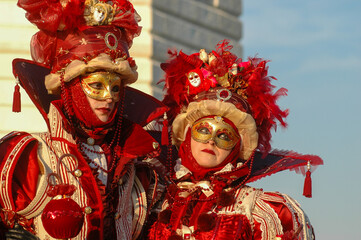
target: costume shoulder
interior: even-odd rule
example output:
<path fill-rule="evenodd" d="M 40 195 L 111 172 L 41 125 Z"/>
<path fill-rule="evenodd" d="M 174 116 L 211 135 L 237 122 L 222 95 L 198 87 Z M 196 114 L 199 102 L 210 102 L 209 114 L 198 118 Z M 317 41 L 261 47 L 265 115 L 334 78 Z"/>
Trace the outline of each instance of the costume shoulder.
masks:
<path fill-rule="evenodd" d="M 6 135 L 0 139 L 0 150 L 1 148 L 0 154 L 1 160 L 6 156 L 8 155 L 14 150 L 21 148 L 21 146 L 28 144 L 30 142 L 35 140 L 35 138 L 29 133 L 25 132 L 13 131 Z"/>
<path fill-rule="evenodd" d="M 13 228 L 15 221 L 23 226 L 27 226 L 31 223 L 24 214 L 24 209 L 26 209 L 35 197 L 38 179 L 40 171 L 37 155 L 38 141 L 35 137 L 28 133 L 24 132 L 12 132 L 0 139 L 0 177 L 1 181 L 0 198 L 0 212 L 3 224 L 6 228 Z"/>
<path fill-rule="evenodd" d="M 264 192 L 258 189 L 259 193 L 255 199 L 255 200 L 252 212 L 252 216 L 254 224 L 254 233 L 255 239 L 278 239 L 276 238 L 289 240 L 298 239 L 314 239 L 313 229 L 307 216 L 301 208 L 298 202 L 286 194 L 282 194 L 277 192 Z"/>
<path fill-rule="evenodd" d="M 12 132 L 0 139 L 0 174 L 2 187 L 0 193 L 0 200 L 1 208 L 14 211 L 22 210 L 34 197 L 36 193 L 36 188 L 38 177 L 40 172 L 37 155 L 38 141 L 35 137 L 28 133 L 24 132 Z"/>

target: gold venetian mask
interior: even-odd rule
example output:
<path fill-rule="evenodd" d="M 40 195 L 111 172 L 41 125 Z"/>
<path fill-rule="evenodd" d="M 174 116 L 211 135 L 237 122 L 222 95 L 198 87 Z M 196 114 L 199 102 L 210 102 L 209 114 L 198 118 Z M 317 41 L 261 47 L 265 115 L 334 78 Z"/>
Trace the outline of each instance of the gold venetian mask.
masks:
<path fill-rule="evenodd" d="M 121 79 L 119 75 L 115 73 L 109 72 L 95 72 L 86 76 L 81 79 L 81 85 L 84 92 L 88 97 L 98 100 L 105 100 L 111 98 L 116 102 L 119 101 L 120 97 L 121 83 Z"/>
<path fill-rule="evenodd" d="M 223 118 L 219 116 L 214 116 L 216 117 L 203 118 L 195 122 L 192 126 L 191 131 L 192 137 L 195 141 L 199 142 L 206 143 L 211 140 L 215 141 L 216 146 L 222 149 L 229 150 L 233 148 L 237 143 L 239 141 L 240 137 L 233 127 L 229 124 L 223 121 Z"/>

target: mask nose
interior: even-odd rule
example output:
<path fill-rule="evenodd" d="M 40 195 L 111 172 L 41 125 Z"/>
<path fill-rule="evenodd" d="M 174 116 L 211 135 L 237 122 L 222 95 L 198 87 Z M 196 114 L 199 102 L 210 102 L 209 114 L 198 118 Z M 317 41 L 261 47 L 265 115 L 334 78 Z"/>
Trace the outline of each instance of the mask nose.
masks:
<path fill-rule="evenodd" d="M 110 86 L 108 87 L 104 90 L 104 99 L 110 99 L 114 100 L 116 98 L 116 94 L 117 94 L 119 93 L 112 92 L 110 88 Z"/>

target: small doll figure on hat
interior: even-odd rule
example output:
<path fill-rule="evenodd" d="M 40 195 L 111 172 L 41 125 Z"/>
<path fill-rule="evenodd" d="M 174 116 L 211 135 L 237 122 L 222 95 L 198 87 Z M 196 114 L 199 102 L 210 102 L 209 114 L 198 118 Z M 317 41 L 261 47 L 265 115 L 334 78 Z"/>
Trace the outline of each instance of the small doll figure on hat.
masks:
<path fill-rule="evenodd" d="M 154 98 L 126 86 L 138 80 L 137 66 L 128 51 L 132 44 L 132 39 L 140 34 L 141 28 L 138 24 L 140 18 L 130 1 L 126 0 L 105 1 L 101 0 L 19 0 L 18 5 L 26 10 L 26 17 L 40 29 L 33 37 L 31 43 L 31 50 L 33 61 L 16 58 L 13 62 L 13 72 L 45 119 L 49 131 L 41 133 L 12 132 L 0 140 L 0 174 L 2 190 L 0 196 L 1 235 L 3 228 L 7 238 L 17 235 L 24 238 L 32 235 L 31 239 L 134 239 L 141 238 L 142 229 L 156 192 L 153 188 L 147 196 L 149 185 L 156 190 L 155 173 L 139 161 L 150 156 L 157 156 L 159 144 L 142 127 L 147 123 L 149 111 L 137 107 L 161 108 L 162 104 Z M 132 102 L 142 98 L 142 105 L 132 104 L 131 109 L 139 115 L 127 113 L 127 92 L 132 96 Z M 62 184 L 57 187 L 51 185 L 46 179 L 55 174 Z M 15 111 L 21 110 L 17 84 L 16 89 Z M 144 101 L 154 103 L 152 107 L 147 105 Z"/>
<path fill-rule="evenodd" d="M 167 193 L 157 220 L 152 225 L 148 235 L 149 239 L 166 239 L 170 240 L 183 239 L 240 239 L 244 240 L 259 239 L 266 240 L 285 239 L 289 240 L 304 239 L 314 239 L 313 229 L 309 220 L 296 201 L 284 194 L 273 192 L 266 192 L 246 185 L 258 179 L 286 169 L 293 170 L 306 170 L 323 163 L 318 156 L 302 155 L 289 151 L 270 150 L 271 130 L 275 128 L 278 121 L 283 127 L 289 110 L 282 110 L 276 103 L 277 99 L 286 93 L 285 88 L 274 92 L 274 87 L 271 83 L 272 78 L 267 75 L 267 61 L 257 58 L 250 58 L 245 62 L 230 52 L 231 48 L 228 41 L 224 40 L 217 45 L 217 49 L 210 54 L 205 54 L 204 49 L 199 53 L 188 55 L 181 52 L 177 54 L 173 53 L 169 61 L 161 65 L 165 73 L 165 84 L 166 92 L 163 102 L 170 107 L 167 118 L 172 125 L 172 140 L 178 151 L 179 159 L 172 159 L 168 153 L 167 164 L 169 173 Z M 205 79 L 210 79 L 209 84 L 201 85 Z"/>
<path fill-rule="evenodd" d="M 199 67 L 191 70 L 186 74 L 187 78 L 188 81 L 186 82 L 187 94 L 190 96 L 196 95 L 197 93 L 207 91 L 212 87 L 212 88 L 216 86 L 217 82 L 215 78 L 212 74 L 212 72 L 208 71 L 204 68 L 203 67 Z M 196 65 L 201 66 L 208 63 L 208 56 L 204 49 L 201 49 L 199 53 L 194 54 L 188 57 L 183 54 L 182 54 L 185 58 L 186 59 L 191 59 L 192 56 L 199 55 L 199 59 L 196 60 L 198 60 Z M 202 59 L 203 63 L 200 61 Z"/>
<path fill-rule="evenodd" d="M 188 80 L 186 84 L 188 91 L 188 95 L 194 95 L 199 92 L 206 91 L 211 87 L 214 87 L 216 84 L 214 77 L 210 79 L 207 75 L 210 75 L 205 71 L 201 71 L 204 69 L 194 69 L 192 70 L 186 74 L 187 76 L 187 80 Z"/>

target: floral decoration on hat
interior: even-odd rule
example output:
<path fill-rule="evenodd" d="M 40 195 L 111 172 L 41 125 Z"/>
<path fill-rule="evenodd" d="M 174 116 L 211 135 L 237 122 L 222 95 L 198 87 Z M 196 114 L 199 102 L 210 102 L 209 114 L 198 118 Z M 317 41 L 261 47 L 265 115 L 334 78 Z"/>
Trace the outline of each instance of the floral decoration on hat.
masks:
<path fill-rule="evenodd" d="M 182 52 L 175 52 L 169 51 L 170 57 L 169 61 L 160 65 L 166 74 L 164 80 L 166 93 L 163 102 L 170 107 L 169 117 L 170 121 L 174 120 L 173 125 L 174 135 L 173 142 L 182 141 L 183 128 L 192 123 L 196 118 L 220 112 L 228 114 L 227 118 L 235 123 L 239 130 L 246 129 L 248 137 L 242 136 L 242 140 L 248 142 L 248 152 L 245 157 L 249 156 L 251 151 L 256 148 L 265 153 L 270 152 L 271 129 L 275 129 L 278 121 L 283 127 L 287 126 L 285 120 L 288 114 L 288 110 L 283 110 L 276 104 L 279 97 L 286 94 L 287 90 L 282 88 L 274 92 L 275 88 L 271 81 L 277 79 L 268 75 L 267 61 L 257 57 L 249 58 L 246 62 L 229 51 L 233 48 L 227 39 L 217 43 L 217 49 L 208 53 L 203 49 L 198 53 L 188 55 Z M 259 135 L 255 136 L 254 130 Z M 249 117 L 255 120 L 250 121 Z M 178 126 L 174 126 L 175 121 Z M 196 81 L 193 79 L 197 76 Z M 186 120 L 185 124 L 181 123 Z"/>

